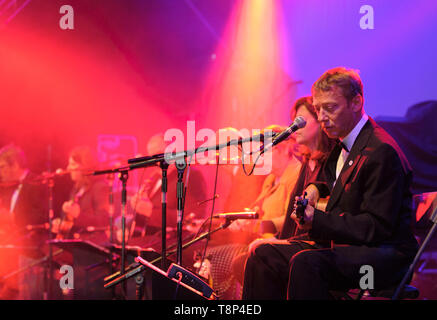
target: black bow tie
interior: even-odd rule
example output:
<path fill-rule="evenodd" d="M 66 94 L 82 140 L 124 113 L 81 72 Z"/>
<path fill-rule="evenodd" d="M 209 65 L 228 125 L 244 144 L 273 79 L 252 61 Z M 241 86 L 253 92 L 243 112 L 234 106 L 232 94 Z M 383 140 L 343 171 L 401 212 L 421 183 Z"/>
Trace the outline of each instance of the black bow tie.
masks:
<path fill-rule="evenodd" d="M 349 153 L 350 152 L 346 145 L 341 141 L 339 140 L 338 142 L 339 144 L 342 148 L 343 149 L 347 152 Z"/>

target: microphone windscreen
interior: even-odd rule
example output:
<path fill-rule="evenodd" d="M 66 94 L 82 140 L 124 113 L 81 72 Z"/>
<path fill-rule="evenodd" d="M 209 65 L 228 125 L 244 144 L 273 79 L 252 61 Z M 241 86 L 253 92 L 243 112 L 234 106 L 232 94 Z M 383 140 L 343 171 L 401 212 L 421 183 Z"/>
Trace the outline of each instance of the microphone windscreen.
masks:
<path fill-rule="evenodd" d="M 306 125 L 306 121 L 304 117 L 300 116 L 298 117 L 296 117 L 294 121 L 295 124 L 299 129 L 305 127 Z"/>

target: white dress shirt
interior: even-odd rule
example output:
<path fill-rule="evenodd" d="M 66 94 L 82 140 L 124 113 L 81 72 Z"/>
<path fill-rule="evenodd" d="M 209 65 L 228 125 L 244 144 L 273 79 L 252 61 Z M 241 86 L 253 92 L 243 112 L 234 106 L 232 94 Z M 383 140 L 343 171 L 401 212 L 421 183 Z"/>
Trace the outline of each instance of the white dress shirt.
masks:
<path fill-rule="evenodd" d="M 344 144 L 344 145 L 347 149 L 342 148 L 337 162 L 336 173 L 336 177 L 337 179 L 342 169 L 351 149 L 354 143 L 360 132 L 369 118 L 367 114 L 365 112 L 362 117 L 355 127 L 352 130 L 345 138 L 339 140 Z"/>
<path fill-rule="evenodd" d="M 20 183 L 16 189 L 15 190 L 12 196 L 10 206 L 10 212 L 13 213 L 16 205 L 19 194 L 23 185 L 23 182 L 27 175 L 29 171 L 27 169 L 22 175 L 20 178 Z"/>

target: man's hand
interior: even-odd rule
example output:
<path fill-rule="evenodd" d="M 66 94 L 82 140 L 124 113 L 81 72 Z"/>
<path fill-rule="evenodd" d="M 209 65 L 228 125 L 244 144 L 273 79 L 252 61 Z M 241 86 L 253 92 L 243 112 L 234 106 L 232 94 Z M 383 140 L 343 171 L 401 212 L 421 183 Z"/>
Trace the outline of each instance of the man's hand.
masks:
<path fill-rule="evenodd" d="M 307 193 L 306 199 L 307 198 L 310 205 L 314 207 L 320 198 L 320 195 L 318 190 L 316 186 L 312 184 L 311 184 L 303 191 Z"/>
<path fill-rule="evenodd" d="M 312 223 L 314 215 L 314 208 L 309 202 L 307 206 L 306 207 L 304 214 L 304 223 L 300 225 L 300 219 L 296 214 L 296 206 L 294 211 L 292 212 L 291 217 L 296 223 L 300 229 L 307 231 L 311 229 L 312 227 Z M 299 198 L 300 197 L 296 197 L 296 202 Z"/>

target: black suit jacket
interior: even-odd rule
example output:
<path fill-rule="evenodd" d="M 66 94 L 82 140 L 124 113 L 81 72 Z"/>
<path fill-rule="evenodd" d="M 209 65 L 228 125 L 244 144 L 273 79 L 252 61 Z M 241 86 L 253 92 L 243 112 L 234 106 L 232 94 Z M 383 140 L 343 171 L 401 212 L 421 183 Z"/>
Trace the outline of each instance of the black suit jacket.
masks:
<path fill-rule="evenodd" d="M 29 172 L 24 180 L 15 204 L 13 216 L 13 222 L 15 226 L 21 229 L 25 229 L 26 226 L 31 225 L 37 225 L 42 224 L 48 221 L 48 190 L 47 185 L 36 179 L 35 175 Z M 17 185 L 11 185 L 11 186 L 0 188 L 0 198 L 1 204 L 4 208 L 9 209 L 13 194 L 17 187 Z"/>
<path fill-rule="evenodd" d="M 48 189 L 47 185 L 32 181 L 35 178 L 33 174 L 29 174 L 23 182 L 23 186 L 18 196 L 14 211 L 15 223 L 19 227 L 23 228 L 29 225 L 39 225 L 48 222 L 48 204 L 49 200 L 48 193 Z"/>
<path fill-rule="evenodd" d="M 323 167 L 324 184 L 316 184 L 322 196 L 330 196 L 326 209 L 326 213 L 316 210 L 314 216 L 312 228 L 309 233 L 312 238 L 323 240 L 334 240 L 335 243 L 342 244 L 373 246 L 392 246 L 413 257 L 417 249 L 417 243 L 413 235 L 411 226 L 412 218 L 412 195 L 410 189 L 412 178 L 412 171 L 405 156 L 391 136 L 375 123 L 373 119 L 369 119 L 359 134 L 353 146 L 334 187 L 336 164 L 341 149 L 339 145 L 334 148 Z"/>
<path fill-rule="evenodd" d="M 10 232 L 6 238 L 6 243 L 19 245 L 27 247 L 31 247 L 40 248 L 41 246 L 48 237 L 48 231 L 43 228 L 37 228 L 30 231 L 25 228 L 30 225 L 37 226 L 41 226 L 48 221 L 48 189 L 46 184 L 43 184 L 35 180 L 35 175 L 29 173 L 24 180 L 14 208 L 12 225 L 9 226 Z M 17 185 L 1 189 L 1 194 L 2 204 L 5 208 L 9 208 L 13 193 Z M 33 252 L 36 250 L 24 250 L 23 253 L 32 256 L 39 256 L 40 252 Z"/>

